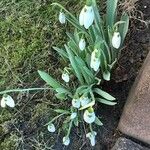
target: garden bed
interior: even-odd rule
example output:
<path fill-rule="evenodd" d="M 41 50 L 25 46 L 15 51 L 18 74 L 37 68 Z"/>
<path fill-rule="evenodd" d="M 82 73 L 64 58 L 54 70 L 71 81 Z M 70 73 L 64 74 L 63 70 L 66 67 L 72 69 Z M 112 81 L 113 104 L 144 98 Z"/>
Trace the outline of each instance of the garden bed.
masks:
<path fill-rule="evenodd" d="M 144 23 L 139 20 L 142 19 L 148 22 L 150 19 L 150 11 L 148 11 L 150 6 L 149 0 L 143 0 L 138 2 L 139 7 L 136 9 L 143 13 L 143 17 L 138 13 L 137 17 L 142 17 L 140 18 L 131 20 L 130 28 L 126 39 L 125 46 L 122 50 L 121 56 L 114 71 L 112 79 L 110 82 L 105 82 L 104 86 L 103 86 L 105 90 L 113 95 L 117 100 L 118 104 L 115 106 L 98 105 L 96 114 L 100 117 L 104 125 L 98 128 L 98 135 L 96 138 L 97 142 L 96 147 L 90 148 L 88 141 L 84 135 L 85 131 L 84 126 L 81 125 L 81 129 L 74 129 L 72 132 L 71 141 L 72 141 L 69 147 L 62 146 L 62 139 L 63 135 L 59 134 L 51 134 L 47 131 L 47 127 L 42 125 L 47 123 L 51 118 L 53 114 L 51 113 L 53 112 L 51 108 L 58 107 L 59 109 L 59 104 L 57 104 L 57 100 L 55 98 L 51 101 L 53 93 L 45 92 L 41 94 L 37 93 L 24 94 L 20 94 L 17 96 L 18 102 L 17 108 L 14 110 L 5 110 L 1 112 L 3 116 L 0 123 L 1 123 L 1 146 L 3 150 L 18 149 L 20 150 L 25 149 L 32 150 L 36 149 L 37 150 L 44 149 L 46 150 L 52 148 L 57 150 L 64 149 L 68 150 L 75 149 L 84 149 L 109 150 L 115 143 L 117 138 L 121 136 L 121 133 L 117 129 L 118 124 L 122 111 L 123 107 L 125 103 L 130 89 L 144 60 L 145 59 L 150 48 L 149 41 L 150 34 L 149 30 Z M 54 75 L 57 76 L 58 72 L 55 68 L 55 65 L 59 65 L 56 58 L 52 56 L 52 53 L 48 53 L 50 58 L 51 58 L 50 63 L 52 64 L 51 68 L 48 68 L 49 72 L 56 70 L 55 71 Z M 43 83 L 35 80 L 34 86 L 35 84 L 43 85 Z M 58 120 L 57 127 L 61 124 L 61 120 Z M 43 58 L 45 58 L 45 54 L 43 54 Z M 27 87 L 29 85 L 23 84 Z M 50 62 L 46 62 L 46 66 L 47 64 Z M 58 35 L 55 36 L 58 37 Z"/>

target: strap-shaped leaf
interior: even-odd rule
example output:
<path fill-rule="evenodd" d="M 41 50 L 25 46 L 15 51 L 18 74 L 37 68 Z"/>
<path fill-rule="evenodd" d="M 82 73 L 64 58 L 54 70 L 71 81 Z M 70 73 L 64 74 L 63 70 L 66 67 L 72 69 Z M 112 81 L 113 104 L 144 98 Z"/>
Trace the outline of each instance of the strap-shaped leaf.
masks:
<path fill-rule="evenodd" d="M 95 105 L 95 101 L 93 101 L 88 104 L 80 108 L 79 110 L 83 110 L 87 108 L 91 107 Z"/>
<path fill-rule="evenodd" d="M 96 98 L 97 101 L 104 104 L 108 105 L 113 106 L 117 104 L 118 103 L 110 101 L 100 98 Z"/>
<path fill-rule="evenodd" d="M 107 0 L 107 8 L 106 21 L 106 25 L 110 27 L 111 28 L 112 28 L 115 22 L 116 18 L 116 11 L 118 0 Z"/>
<path fill-rule="evenodd" d="M 98 88 L 95 88 L 93 91 L 98 94 L 102 97 L 108 100 L 113 101 L 117 99 L 115 98 L 106 92 Z"/>
<path fill-rule="evenodd" d="M 100 126 L 103 126 L 103 124 L 97 116 L 94 122 L 96 124 Z"/>
<path fill-rule="evenodd" d="M 119 31 L 121 35 L 122 43 L 123 44 L 125 38 L 128 31 L 129 23 L 129 17 L 127 13 L 123 13 L 122 18 L 121 16 L 121 21 L 125 22 L 121 24 L 119 24 Z"/>
<path fill-rule="evenodd" d="M 77 63 L 76 63 L 73 52 L 71 51 L 67 45 L 65 45 L 66 50 L 68 54 L 71 65 L 73 69 L 74 70 L 77 77 L 81 84 L 84 84 L 84 82 L 81 71 L 80 70 Z"/>
<path fill-rule="evenodd" d="M 58 88 L 62 87 L 57 81 L 48 74 L 46 72 L 38 70 L 38 72 L 41 78 L 49 85 L 55 89 Z"/>
<path fill-rule="evenodd" d="M 57 47 L 53 47 L 53 49 L 57 51 L 59 55 L 64 57 L 68 59 L 68 55 L 67 54 L 64 50 Z"/>

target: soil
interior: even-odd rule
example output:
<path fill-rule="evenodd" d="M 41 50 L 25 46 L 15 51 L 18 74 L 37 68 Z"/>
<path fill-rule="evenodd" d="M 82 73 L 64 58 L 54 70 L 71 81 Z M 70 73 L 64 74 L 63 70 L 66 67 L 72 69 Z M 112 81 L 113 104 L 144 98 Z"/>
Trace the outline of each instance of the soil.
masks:
<path fill-rule="evenodd" d="M 97 142 L 96 146 L 92 149 L 86 138 L 81 136 L 83 131 L 76 129 L 72 132 L 71 141 L 72 141 L 69 147 L 62 146 L 62 135 L 58 136 L 54 134 L 52 138 L 48 135 L 47 131 L 40 128 L 46 123 L 46 122 L 50 116 L 46 106 L 44 104 L 42 109 L 40 105 L 40 113 L 41 117 L 39 118 L 35 116 L 30 119 L 32 114 L 30 112 L 34 109 L 30 106 L 28 106 L 28 110 L 19 111 L 18 114 L 22 113 L 21 114 L 17 125 L 15 124 L 9 126 L 8 132 L 0 137 L 3 140 L 8 136 L 9 132 L 17 129 L 18 131 L 17 135 L 22 138 L 20 141 L 20 145 L 15 149 L 20 150 L 31 150 L 38 149 L 38 145 L 36 149 L 33 145 L 36 144 L 36 145 L 41 144 L 39 147 L 43 147 L 42 150 L 54 149 L 57 150 L 76 150 L 80 149 L 89 150 L 93 149 L 96 150 L 110 150 L 117 140 L 122 134 L 118 131 L 117 126 L 125 103 L 130 89 L 137 75 L 140 68 L 150 49 L 150 32 L 144 23 L 136 19 L 132 19 L 130 25 L 128 36 L 126 42 L 126 47 L 122 48 L 122 53 L 119 61 L 118 62 L 117 67 L 114 71 L 113 76 L 111 81 L 104 84 L 105 85 L 104 89 L 112 94 L 117 100 L 118 104 L 115 107 L 103 105 L 98 106 L 97 114 L 101 119 L 104 125 L 98 128 L 98 134 L 96 138 Z M 138 10 L 143 13 L 143 19 L 150 22 L 150 0 L 143 0 L 139 2 L 139 6 Z M 56 143 L 53 148 L 49 147 L 44 146 L 52 144 L 49 142 L 54 142 L 56 139 Z M 40 102 L 40 98 L 38 98 L 36 103 Z M 28 100 L 25 100 L 24 103 L 28 103 Z M 36 99 L 36 94 L 32 96 Z M 49 137 L 48 139 L 44 139 L 43 137 Z M 34 124 L 31 123 L 34 122 Z"/>

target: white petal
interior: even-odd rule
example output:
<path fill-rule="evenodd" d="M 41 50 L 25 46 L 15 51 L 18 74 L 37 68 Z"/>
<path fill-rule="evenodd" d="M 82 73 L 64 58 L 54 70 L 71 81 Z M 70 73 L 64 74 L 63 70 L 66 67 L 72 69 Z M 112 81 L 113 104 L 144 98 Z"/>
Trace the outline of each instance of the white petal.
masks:
<path fill-rule="evenodd" d="M 92 137 L 90 141 L 92 146 L 95 146 L 96 141 L 95 140 L 95 135 L 93 138 Z"/>
<path fill-rule="evenodd" d="M 95 136 L 98 134 L 94 131 L 92 132 L 88 132 L 90 133 L 86 134 L 86 137 L 90 139 L 90 142 L 92 146 L 95 146 L 96 141 L 95 140 Z"/>
<path fill-rule="evenodd" d="M 79 42 L 79 47 L 82 52 L 85 48 L 86 44 L 85 39 L 82 38 Z"/>
<path fill-rule="evenodd" d="M 56 129 L 55 128 L 54 124 L 49 124 L 47 128 L 48 128 L 48 131 L 52 133 L 55 132 Z"/>
<path fill-rule="evenodd" d="M 94 20 L 94 16 L 93 7 L 91 6 L 86 6 L 86 10 L 84 14 L 84 27 L 87 29 L 92 25 Z"/>
<path fill-rule="evenodd" d="M 75 112 L 71 114 L 70 119 L 72 119 L 72 120 L 76 118 L 77 114 L 76 112 Z"/>
<path fill-rule="evenodd" d="M 8 105 L 9 107 L 13 107 L 11 108 L 15 107 L 15 103 L 12 97 L 8 95 L 7 95 L 6 99 L 6 103 L 5 101 L 6 105 Z"/>
<path fill-rule="evenodd" d="M 76 108 L 80 108 L 80 100 L 78 99 L 73 99 L 72 102 L 72 106 Z"/>
<path fill-rule="evenodd" d="M 68 137 L 63 137 L 63 144 L 67 146 L 70 144 L 70 138 Z"/>
<path fill-rule="evenodd" d="M 95 72 L 99 69 L 100 65 L 100 62 L 97 58 L 93 65 L 93 68 Z"/>
<path fill-rule="evenodd" d="M 96 117 L 94 112 L 91 113 L 87 110 L 85 110 L 84 114 L 83 118 L 84 116 L 84 120 L 85 122 L 90 124 L 94 122 Z"/>
<path fill-rule="evenodd" d="M 2 108 L 6 107 L 5 97 L 2 97 L 1 102 L 1 107 L 4 107 Z"/>
<path fill-rule="evenodd" d="M 62 12 L 60 12 L 59 15 L 59 20 L 61 24 L 65 24 L 66 20 L 65 14 Z"/>
<path fill-rule="evenodd" d="M 121 37 L 119 32 L 114 32 L 112 39 L 112 46 L 117 49 L 120 47 L 121 41 Z"/>
<path fill-rule="evenodd" d="M 82 27 L 84 24 L 84 16 L 85 8 L 83 8 L 80 13 L 79 18 L 79 23 Z"/>
<path fill-rule="evenodd" d="M 70 79 L 68 73 L 63 73 L 62 75 L 62 79 L 67 83 L 68 83 Z"/>
<path fill-rule="evenodd" d="M 82 96 L 80 99 L 81 105 L 81 106 L 85 106 L 86 105 L 90 102 L 90 99 L 87 97 Z"/>

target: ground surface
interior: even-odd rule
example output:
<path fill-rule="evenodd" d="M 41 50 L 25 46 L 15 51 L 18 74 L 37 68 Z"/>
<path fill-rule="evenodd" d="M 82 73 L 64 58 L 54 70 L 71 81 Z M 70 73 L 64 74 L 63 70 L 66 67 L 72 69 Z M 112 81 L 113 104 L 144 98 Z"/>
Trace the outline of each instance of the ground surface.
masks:
<path fill-rule="evenodd" d="M 36 71 L 39 69 L 46 70 L 56 76 L 60 77 L 59 71 L 56 69 L 56 65 L 60 65 L 57 60 L 57 53 L 56 55 L 50 47 L 57 44 L 61 45 L 65 42 L 64 33 L 66 30 L 57 21 L 57 12 L 50 8 L 51 1 L 35 1 L 30 2 L 29 0 L 15 3 L 10 3 L 9 0 L 5 0 L 0 2 L 1 13 L 0 30 L 2 34 L 0 36 L 0 60 L 0 84 L 1 86 L 0 91 L 6 88 L 18 87 L 22 88 L 39 86 L 44 84 L 39 78 Z M 69 148 L 62 145 L 61 138 L 64 135 L 51 134 L 47 132 L 47 128 L 42 126 L 49 121 L 54 114 L 51 108 L 58 107 L 57 100 L 53 98 L 53 93 L 46 92 L 38 93 L 30 92 L 32 93 L 16 94 L 12 95 L 16 97 L 17 105 L 15 110 L 9 109 L 0 109 L 1 118 L 0 119 L 0 148 L 4 150 L 44 150 L 53 149 L 58 150 L 67 149 L 85 149 L 89 150 L 92 149 L 84 136 L 81 136 L 83 131 L 76 129 L 72 132 L 72 142 Z M 131 21 L 129 33 L 126 42 L 126 46 L 122 51 L 122 53 L 116 69 L 112 78 L 111 82 L 105 84 L 105 89 L 117 98 L 118 103 L 115 107 L 111 107 L 102 105 L 98 107 L 97 116 L 98 114 L 105 125 L 98 129 L 97 144 L 93 149 L 100 150 L 109 150 L 120 135 L 119 131 L 117 129 L 118 122 L 129 91 L 138 72 L 150 48 L 149 41 L 150 34 L 144 23 L 141 22 L 136 19 L 132 19 Z M 150 4 L 149 0 L 143 0 L 138 3 L 139 5 L 138 10 L 142 11 L 143 15 L 143 19 L 148 22 L 150 19 Z M 68 2 L 65 0 L 63 3 L 72 11 L 80 9 L 80 5 L 77 5 L 77 1 Z M 58 119 L 58 125 L 62 122 Z M 137 16 L 141 17 L 140 12 Z M 55 140 L 56 140 L 56 144 L 53 146 Z"/>

